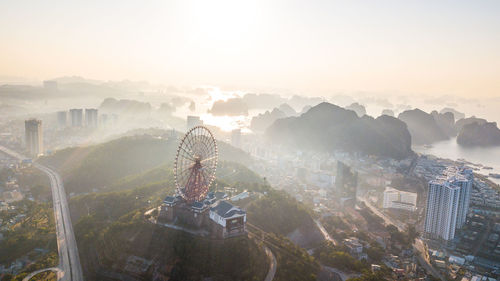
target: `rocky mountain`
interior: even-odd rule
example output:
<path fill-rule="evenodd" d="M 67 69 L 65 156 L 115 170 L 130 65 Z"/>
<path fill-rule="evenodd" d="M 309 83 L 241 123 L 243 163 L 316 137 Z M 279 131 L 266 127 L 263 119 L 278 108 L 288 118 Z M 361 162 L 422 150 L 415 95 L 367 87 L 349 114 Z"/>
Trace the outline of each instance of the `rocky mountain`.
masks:
<path fill-rule="evenodd" d="M 432 111 L 431 114 L 433 117 L 436 123 L 441 129 L 448 137 L 452 137 L 456 136 L 455 121 L 453 113 L 449 112 L 441 113 L 436 112 L 438 111 Z"/>
<path fill-rule="evenodd" d="M 266 130 L 265 135 L 271 142 L 296 146 L 301 149 L 307 149 L 323 151 L 331 151 L 337 149 L 373 155 L 383 156 L 401 159 L 412 155 L 411 144 L 411 137 L 406 125 L 401 121 L 395 118 L 387 116 L 381 116 L 376 119 L 369 116 L 358 117 L 355 112 L 329 103 L 323 102 L 298 117 L 289 117 L 277 120 Z"/>
<path fill-rule="evenodd" d="M 243 100 L 247 105 L 249 110 L 250 109 L 270 109 L 272 108 L 277 107 L 281 104 L 287 101 L 287 99 L 275 94 L 268 94 L 262 93 L 264 94 L 247 93 L 249 94 L 245 94 L 242 98 Z"/>
<path fill-rule="evenodd" d="M 384 109 L 381 113 L 381 115 L 385 115 L 393 117 L 395 116 L 394 111 L 390 109 Z"/>
<path fill-rule="evenodd" d="M 287 117 L 285 113 L 280 110 L 276 108 L 271 111 L 266 111 L 266 112 L 257 116 L 254 116 L 251 121 L 251 126 L 250 126 L 252 130 L 258 132 L 262 132 L 264 131 L 279 118 L 283 118 Z"/>
<path fill-rule="evenodd" d="M 465 124 L 462 128 L 457 138 L 457 143 L 464 146 L 500 146 L 500 131 L 497 126 L 496 122 L 486 122 L 482 123 L 478 122 L 472 122 L 474 123 Z"/>
<path fill-rule="evenodd" d="M 212 114 L 218 116 L 229 116 L 248 115 L 248 107 L 244 100 L 240 98 L 231 98 L 226 101 L 222 100 L 215 101 L 212 107 L 209 111 Z"/>
<path fill-rule="evenodd" d="M 448 108 L 444 108 L 439 112 L 442 114 L 449 112 L 453 114 L 456 121 L 457 120 L 465 118 L 465 114 L 456 110 L 452 108 L 450 108 L 446 107 Z"/>
<path fill-rule="evenodd" d="M 358 116 L 359 117 L 361 117 L 366 114 L 366 110 L 364 106 L 356 102 L 346 107 L 345 108 L 349 110 L 353 110 Z"/>
<path fill-rule="evenodd" d="M 487 123 L 487 121 L 486 119 L 478 118 L 474 116 L 467 118 L 463 118 L 455 122 L 455 128 L 458 133 L 461 132 L 463 127 L 468 124 L 477 123 L 481 125 Z"/>
<path fill-rule="evenodd" d="M 301 114 L 302 114 L 308 111 L 308 110 L 312 108 L 312 106 L 311 105 L 307 105 L 303 107 L 300 113 Z"/>
<path fill-rule="evenodd" d="M 414 109 L 405 111 L 399 114 L 398 119 L 406 123 L 412 139 L 412 143 L 421 145 L 424 144 L 431 144 L 431 143 L 448 139 L 448 137 L 445 132 L 441 129 L 432 115 L 425 112 L 419 109 Z"/>
<path fill-rule="evenodd" d="M 286 116 L 295 116 L 297 113 L 291 106 L 286 103 L 282 104 L 281 104 L 278 109 L 284 113 L 285 113 Z"/>
<path fill-rule="evenodd" d="M 150 113 L 151 109 L 151 105 L 148 103 L 135 100 L 122 99 L 118 100 L 114 98 L 106 98 L 101 104 L 99 108 L 103 112 L 111 113 L 126 114 L 143 114 Z"/>

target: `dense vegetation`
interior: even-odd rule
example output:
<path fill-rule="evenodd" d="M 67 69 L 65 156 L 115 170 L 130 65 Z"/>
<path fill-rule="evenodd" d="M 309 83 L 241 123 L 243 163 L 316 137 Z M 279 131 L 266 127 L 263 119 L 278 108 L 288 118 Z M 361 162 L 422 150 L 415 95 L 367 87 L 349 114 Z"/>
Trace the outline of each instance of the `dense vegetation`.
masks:
<path fill-rule="evenodd" d="M 61 150 L 50 156 L 42 157 L 39 161 L 55 168 L 62 173 L 65 183 L 66 191 L 80 193 L 91 192 L 94 188 L 98 190 L 107 188 L 123 178 L 143 173 L 157 167 L 164 165 L 170 165 L 174 162 L 178 141 L 169 139 L 163 139 L 146 135 L 141 136 L 125 137 L 105 143 L 93 146 L 69 148 Z M 218 142 L 219 152 L 219 160 L 224 161 L 233 161 L 245 164 L 252 162 L 249 155 L 223 142 Z"/>
<path fill-rule="evenodd" d="M 400 244 L 403 245 L 408 246 L 412 245 L 415 241 L 415 240 L 419 235 L 414 225 L 408 225 L 406 231 L 402 232 L 399 231 L 396 226 L 392 225 L 388 225 L 386 228 L 389 233 L 391 237 L 391 242 L 395 242 Z"/>
<path fill-rule="evenodd" d="M 316 280 L 316 275 L 319 270 L 319 265 L 314 257 L 310 256 L 304 249 L 296 245 L 285 237 L 272 234 L 266 237 L 267 244 L 276 256 L 278 266 L 274 280 L 282 281 L 295 280 L 299 281 Z"/>
<path fill-rule="evenodd" d="M 392 273 L 391 269 L 384 265 L 383 265 L 380 270 L 376 271 L 377 272 L 372 272 L 366 269 L 360 277 L 352 278 L 348 279 L 348 281 L 383 281 L 390 280 L 389 277 L 391 277 L 391 273 Z"/>
<path fill-rule="evenodd" d="M 328 242 L 323 245 L 315 250 L 314 255 L 319 261 L 326 265 L 337 268 L 344 271 L 348 271 L 361 272 L 361 271 L 369 268 L 369 264 L 365 261 L 360 261 L 356 259 L 346 252 L 343 247 L 335 247 L 332 243 Z"/>
<path fill-rule="evenodd" d="M 222 161 L 218 163 L 216 174 L 216 178 L 218 182 L 231 184 L 241 183 L 242 185 L 246 185 L 250 184 L 253 188 L 250 189 L 257 191 L 256 188 L 260 185 L 264 185 L 265 181 L 258 175 L 243 165 L 239 163 L 235 162 Z M 265 191 L 264 189 L 260 191 Z"/>
<path fill-rule="evenodd" d="M 7 263 L 21 257 L 38 247 L 52 250 L 56 249 L 55 229 L 53 211 L 51 204 L 34 202 L 27 200 L 23 200 L 12 204 L 17 210 L 23 210 L 25 217 L 16 217 L 17 212 L 9 210 L 0 212 L 0 218 L 5 222 L 12 220 L 17 222 L 9 227 L 9 231 L 4 232 L 4 239 L 0 241 L 0 263 Z"/>
<path fill-rule="evenodd" d="M 5 223 L 11 220 L 15 223 L 10 226 L 8 231 L 3 231 L 4 239 L 0 241 L 0 263 L 8 264 L 19 258 L 26 257 L 34 262 L 22 270 L 22 272 L 15 276 L 9 275 L 4 276 L 2 280 L 20 280 L 30 272 L 43 268 L 52 267 L 58 264 L 56 236 L 52 205 L 48 203 L 33 202 L 28 200 L 23 200 L 12 204 L 16 210 L 0 211 L 0 217 Z M 21 217 L 17 215 L 18 210 L 27 216 Z M 35 251 L 36 248 L 44 249 L 48 252 Z"/>
<path fill-rule="evenodd" d="M 50 181 L 46 174 L 35 168 L 31 166 L 22 169 L 16 176 L 19 186 L 25 190 L 29 190 L 34 199 L 38 201 L 42 201 L 46 202 L 51 201 L 52 195 L 50 185 Z"/>
<path fill-rule="evenodd" d="M 253 202 L 248 206 L 247 211 L 248 221 L 264 230 L 268 232 L 272 232 L 277 234 L 286 235 L 300 226 L 307 225 L 313 226 L 314 224 L 309 210 L 305 206 L 283 191 L 273 191 L 268 192 L 267 196 Z"/>

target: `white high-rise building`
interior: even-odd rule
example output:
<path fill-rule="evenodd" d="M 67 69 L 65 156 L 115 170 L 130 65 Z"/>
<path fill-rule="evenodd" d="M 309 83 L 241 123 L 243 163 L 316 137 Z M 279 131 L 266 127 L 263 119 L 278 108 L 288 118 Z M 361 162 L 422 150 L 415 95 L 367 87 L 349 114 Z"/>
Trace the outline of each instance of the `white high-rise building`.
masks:
<path fill-rule="evenodd" d="M 82 127 L 83 123 L 83 110 L 81 109 L 70 109 L 71 122 L 71 126 L 74 127 Z"/>
<path fill-rule="evenodd" d="M 98 111 L 97 109 L 89 108 L 87 109 L 85 109 L 85 114 L 86 126 L 90 128 L 97 128 L 98 124 Z"/>
<path fill-rule="evenodd" d="M 460 195 L 458 207 L 457 218 L 457 224 L 456 229 L 460 229 L 466 222 L 467 215 L 469 208 L 470 197 L 472 188 L 473 180 L 473 173 L 472 169 L 468 168 L 448 167 L 445 171 L 445 173 L 452 182 L 456 185 L 460 187 Z"/>
<path fill-rule="evenodd" d="M 194 127 L 203 125 L 203 121 L 201 120 L 199 116 L 187 116 L 187 125 L 186 123 L 187 130 L 189 130 Z"/>
<path fill-rule="evenodd" d="M 65 111 L 61 111 L 57 112 L 58 127 L 61 128 L 65 128 L 67 125 L 67 112 Z"/>
<path fill-rule="evenodd" d="M 467 168 L 449 167 L 444 171 L 443 175 L 429 182 L 429 188 L 428 192 L 426 216 L 424 230 L 430 237 L 439 238 L 446 240 L 450 240 L 454 238 L 456 229 L 460 229 L 466 221 L 467 212 L 469 207 L 470 191 L 473 181 L 473 175 L 471 170 Z"/>
<path fill-rule="evenodd" d="M 238 148 L 241 148 L 241 129 L 233 129 L 231 133 L 231 145 Z"/>
<path fill-rule="evenodd" d="M 412 212 L 416 210 L 417 197 L 417 193 L 402 191 L 389 187 L 388 186 L 384 192 L 383 208 L 402 209 L 407 210 Z"/>
<path fill-rule="evenodd" d="M 25 121 L 25 139 L 26 147 L 31 157 L 37 157 L 38 155 L 43 153 L 43 141 L 42 124 L 41 120 L 34 119 L 30 119 Z"/>

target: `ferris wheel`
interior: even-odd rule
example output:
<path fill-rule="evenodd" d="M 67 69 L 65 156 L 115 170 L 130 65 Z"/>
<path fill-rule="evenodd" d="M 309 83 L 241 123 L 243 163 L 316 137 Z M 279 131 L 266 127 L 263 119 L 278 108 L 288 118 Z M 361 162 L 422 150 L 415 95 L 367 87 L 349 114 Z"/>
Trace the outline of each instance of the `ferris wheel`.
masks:
<path fill-rule="evenodd" d="M 177 190 L 183 199 L 190 203 L 203 200 L 208 192 L 210 186 L 215 178 L 218 154 L 216 141 L 211 132 L 205 126 L 196 126 L 189 130 L 183 138 L 178 148 L 175 163 L 175 182 Z"/>

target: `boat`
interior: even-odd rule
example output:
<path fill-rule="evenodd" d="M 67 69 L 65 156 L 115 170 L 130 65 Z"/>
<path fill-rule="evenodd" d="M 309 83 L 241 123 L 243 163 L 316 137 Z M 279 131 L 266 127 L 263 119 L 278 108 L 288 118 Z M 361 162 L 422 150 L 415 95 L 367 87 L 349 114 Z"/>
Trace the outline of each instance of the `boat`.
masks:
<path fill-rule="evenodd" d="M 500 179 L 500 174 L 496 173 L 489 173 L 489 176 L 495 178 Z"/>

